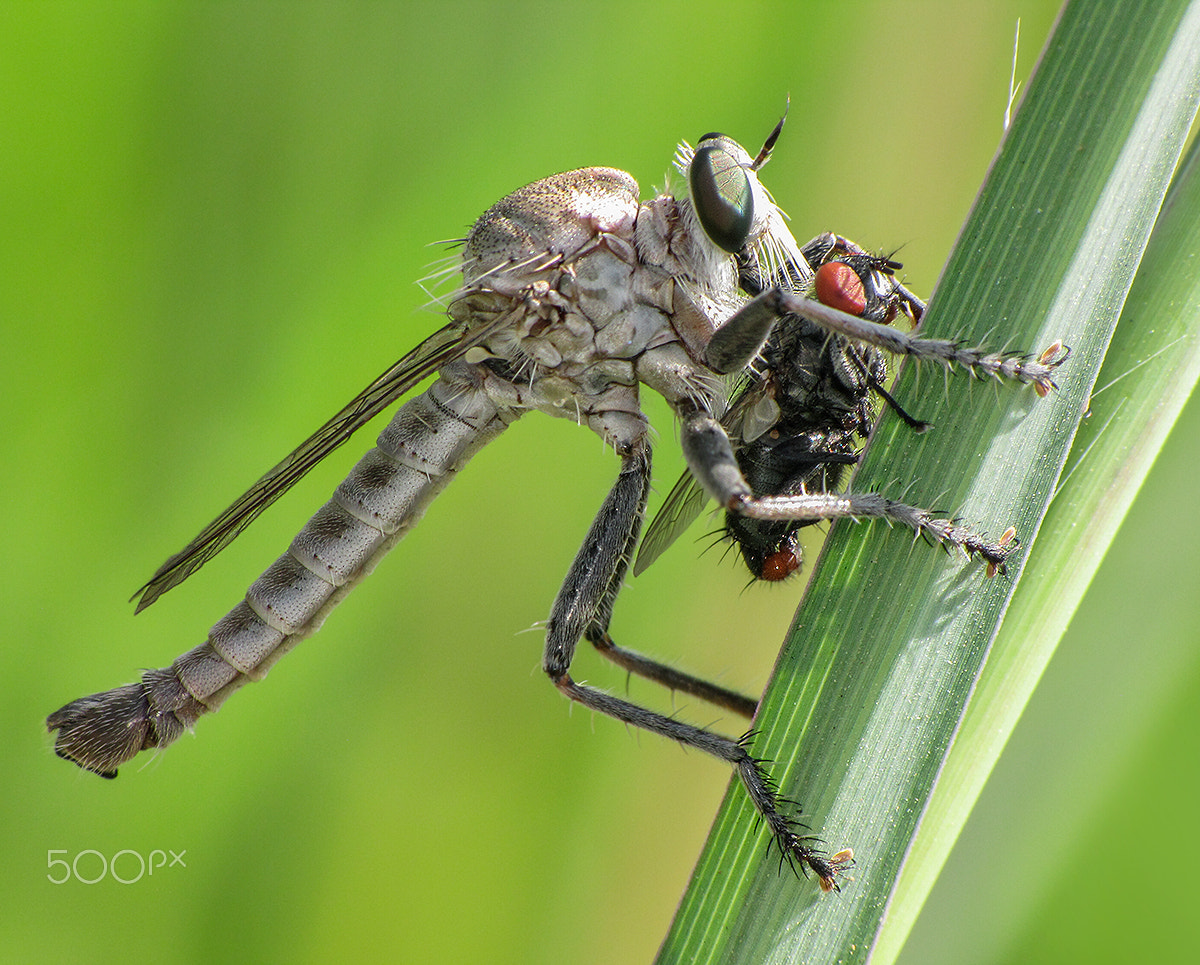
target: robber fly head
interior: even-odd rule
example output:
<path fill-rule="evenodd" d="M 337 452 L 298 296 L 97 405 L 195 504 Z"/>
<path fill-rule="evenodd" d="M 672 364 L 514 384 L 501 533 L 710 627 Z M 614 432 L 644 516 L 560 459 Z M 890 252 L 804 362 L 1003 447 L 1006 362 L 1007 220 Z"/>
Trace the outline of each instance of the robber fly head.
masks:
<path fill-rule="evenodd" d="M 752 256 L 769 276 L 785 278 L 795 275 L 806 281 L 811 272 L 785 222 L 785 218 L 756 174 L 769 158 L 786 118 L 786 113 L 767 139 L 757 156 L 753 157 L 733 139 L 718 132 L 703 135 L 694 150 L 685 142 L 680 144 L 676 154 L 676 165 L 687 180 L 689 197 L 699 223 L 709 241 L 721 251 L 745 259 Z"/>

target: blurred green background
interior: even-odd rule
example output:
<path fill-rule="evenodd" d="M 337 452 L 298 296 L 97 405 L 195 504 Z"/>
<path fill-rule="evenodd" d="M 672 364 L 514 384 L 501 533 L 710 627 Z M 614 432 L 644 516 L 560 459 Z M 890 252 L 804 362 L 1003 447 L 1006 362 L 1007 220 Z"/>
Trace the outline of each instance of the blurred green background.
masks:
<path fill-rule="evenodd" d="M 163 755 L 137 760 L 109 783 L 55 760 L 41 719 L 71 697 L 123 683 L 195 645 L 320 503 L 377 432 L 369 428 L 190 582 L 135 620 L 126 598 L 153 570 L 273 462 L 440 322 L 416 282 L 489 203 L 537 176 L 593 163 L 630 170 L 647 196 L 662 182 L 676 141 L 719 129 L 756 148 L 791 96 L 789 123 L 765 178 L 802 241 L 825 228 L 900 254 L 912 287 L 929 292 L 1000 137 L 1016 18 L 1023 19 L 1019 77 L 1029 72 L 1058 8 L 1053 0 L 976 3 L 433 4 L 0 3 L 0 204 L 0 376 L 3 386 L 4 609 L 0 959 L 15 962 L 127 961 L 133 954 L 197 961 L 647 962 L 658 947 L 729 776 L 718 764 L 568 707 L 540 674 L 540 622 L 617 466 L 595 437 L 565 422 L 530 416 L 474 461 L 415 531 L 312 640 Z M 1125 961 L 1153 950 L 1194 948 L 1200 606 L 1191 551 L 1200 539 L 1195 477 L 1200 410 L 1186 412 L 996 772 L 905 952 L 904 962 Z M 613 627 L 617 639 L 754 693 L 762 687 L 802 586 L 748 588 L 736 561 L 686 538 L 622 595 Z M 49 851 L 186 851 L 186 863 L 131 884 L 47 881 Z M 648 399 L 660 439 L 655 471 L 663 494 L 682 467 L 668 411 Z M 576 676 L 622 690 L 624 676 L 582 652 Z M 1095 397 L 1098 415 L 1118 404 L 1119 386 Z M 632 683 L 633 696 L 671 706 L 649 685 Z M 690 706 L 691 719 L 712 723 L 714 711 Z"/>

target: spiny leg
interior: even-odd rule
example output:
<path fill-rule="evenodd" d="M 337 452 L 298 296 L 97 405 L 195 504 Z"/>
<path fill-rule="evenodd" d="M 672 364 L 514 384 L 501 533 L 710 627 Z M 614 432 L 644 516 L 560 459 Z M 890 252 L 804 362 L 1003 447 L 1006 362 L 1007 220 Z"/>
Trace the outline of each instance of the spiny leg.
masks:
<path fill-rule="evenodd" d="M 594 521 L 556 597 L 547 626 L 543 668 L 562 694 L 592 710 L 703 751 L 734 766 L 754 805 L 767 824 L 785 859 L 807 872 L 811 868 L 826 891 L 837 887 L 837 876 L 852 858 L 848 851 L 828 857 L 815 847 L 816 840 L 799 832 L 796 822 L 780 813 L 778 796 L 761 763 L 750 754 L 745 739 L 735 740 L 658 713 L 573 680 L 568 672 L 579 640 L 590 632 L 603 637 L 612 606 L 638 535 L 650 483 L 650 450 L 644 443 L 634 452 L 624 455 L 620 474 Z"/>
<path fill-rule="evenodd" d="M 757 519 L 773 521 L 816 521 L 846 518 L 880 518 L 901 524 L 932 541 L 947 547 L 959 547 L 969 555 L 977 555 L 986 561 L 989 575 L 1005 571 L 1005 561 L 1016 545 L 1015 531 L 1009 529 L 998 541 L 991 541 L 950 519 L 941 518 L 930 512 L 874 493 L 855 494 L 818 492 L 779 496 L 755 496 L 742 474 L 728 437 L 720 423 L 705 412 L 693 411 L 682 415 L 681 443 L 690 470 L 706 491 L 731 512 Z"/>
<path fill-rule="evenodd" d="M 629 724 L 658 734 L 703 751 L 732 765 L 760 815 L 766 823 L 784 858 L 795 867 L 796 862 L 806 874 L 810 868 L 817 876 L 824 891 L 838 889 L 837 877 L 852 859 L 852 853 L 847 849 L 829 857 L 815 846 L 820 842 L 814 836 L 801 833 L 798 823 L 779 812 L 780 802 L 773 784 L 764 770 L 763 762 L 753 757 L 746 747 L 746 739 L 734 740 L 712 732 L 656 713 L 592 687 L 574 682 L 566 672 L 549 672 L 561 693 L 588 708 Z"/>
<path fill-rule="evenodd" d="M 757 710 L 758 701 L 744 695 L 667 665 L 639 653 L 617 645 L 606 630 L 594 627 L 587 630 L 586 637 L 603 656 L 630 672 L 660 684 L 668 689 L 685 693 L 709 703 L 750 719 Z"/>
<path fill-rule="evenodd" d="M 976 376 L 988 375 L 1000 379 L 1032 384 L 1041 397 L 1057 388 L 1053 380 L 1054 372 L 1069 356 L 1070 350 L 1056 341 L 1035 359 L 1022 354 L 1004 351 L 990 352 L 978 347 L 969 347 L 953 340 L 929 338 L 855 316 L 794 293 L 775 288 L 765 292 L 753 301 L 762 300 L 767 310 L 780 314 L 792 313 L 818 324 L 830 331 L 895 354 L 939 362 L 947 366 L 960 365 Z"/>
<path fill-rule="evenodd" d="M 778 287 L 771 287 L 756 296 L 714 333 L 705 350 L 707 364 L 717 372 L 727 373 L 739 370 L 758 354 L 779 319 L 789 313 L 807 319 L 831 332 L 894 354 L 932 360 L 947 365 L 960 365 L 972 373 L 1032 384 L 1039 395 L 1044 396 L 1056 388 L 1053 378 L 1055 371 L 1069 356 L 1070 350 L 1057 341 L 1035 359 L 1008 352 L 987 352 L 980 348 L 967 347 L 955 341 L 928 338 L 855 316 Z"/>
<path fill-rule="evenodd" d="M 611 577 L 600 588 L 599 581 L 587 592 L 594 594 L 599 588 L 599 600 L 591 620 L 582 633 L 600 654 L 630 672 L 656 682 L 671 690 L 683 692 L 751 719 L 757 708 L 757 701 L 738 693 L 672 667 L 616 644 L 608 633 L 613 605 L 635 548 L 642 524 L 650 474 L 650 452 L 648 446 L 640 460 L 635 462 L 623 487 L 630 491 L 620 497 L 618 512 L 627 513 L 630 503 L 637 503 L 637 510 L 623 539 Z M 584 547 L 596 539 L 609 539 L 594 528 Z M 638 478 L 646 482 L 645 490 L 635 493 Z M 615 541 L 622 538 L 621 527 L 616 527 L 611 538 Z M 592 564 L 589 571 L 598 573 L 600 564 Z M 601 515 L 607 519 L 607 504 Z"/>

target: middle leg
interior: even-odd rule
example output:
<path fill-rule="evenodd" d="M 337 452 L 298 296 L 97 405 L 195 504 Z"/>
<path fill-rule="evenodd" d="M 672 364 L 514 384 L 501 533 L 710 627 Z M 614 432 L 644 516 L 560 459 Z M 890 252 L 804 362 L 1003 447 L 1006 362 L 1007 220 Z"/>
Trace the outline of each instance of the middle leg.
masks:
<path fill-rule="evenodd" d="M 977 555 L 986 561 L 988 576 L 1005 571 L 1005 561 L 1016 545 L 1014 530 L 1010 529 L 994 542 L 964 526 L 929 511 L 894 500 L 877 493 L 845 493 L 813 492 L 794 495 L 754 495 L 738 464 L 727 434 L 718 421 L 700 410 L 682 413 L 681 443 L 689 468 L 702 487 L 728 511 L 755 519 L 781 521 L 817 521 L 847 518 L 880 518 L 901 524 L 933 542 L 949 547 L 959 547 L 969 555 Z"/>

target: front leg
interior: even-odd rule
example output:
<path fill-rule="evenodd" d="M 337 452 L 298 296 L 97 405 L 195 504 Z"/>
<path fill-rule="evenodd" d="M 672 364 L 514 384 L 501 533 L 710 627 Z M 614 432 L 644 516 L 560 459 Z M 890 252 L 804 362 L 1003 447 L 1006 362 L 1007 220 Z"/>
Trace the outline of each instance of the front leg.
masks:
<path fill-rule="evenodd" d="M 781 814 L 775 789 L 759 761 L 748 752 L 746 739 L 735 740 L 663 715 L 590 686 L 575 683 L 568 671 L 581 636 L 604 637 L 615 596 L 630 560 L 640 528 L 650 481 L 650 452 L 644 441 L 636 450 L 623 456 L 621 472 L 595 519 L 551 609 L 544 655 L 544 669 L 561 693 L 588 708 L 703 751 L 733 766 L 784 856 L 807 872 L 811 868 L 826 891 L 837 887 L 836 877 L 853 856 L 847 850 L 828 857 L 813 848 L 814 838 L 799 833 L 795 822 Z"/>
<path fill-rule="evenodd" d="M 706 364 L 715 371 L 724 374 L 741 370 L 759 353 L 781 318 L 790 314 L 809 320 L 831 333 L 899 355 L 908 355 L 920 360 L 931 360 L 949 367 L 957 364 L 974 375 L 1031 384 L 1039 396 L 1045 396 L 1056 388 L 1053 378 L 1056 369 L 1066 361 L 1071 351 L 1059 342 L 1053 343 L 1035 359 L 1009 352 L 990 352 L 978 347 L 968 347 L 951 340 L 927 338 L 848 313 L 817 300 L 776 286 L 765 290 L 748 302 L 715 332 L 705 349 Z M 898 284 L 895 288 L 909 304 L 923 304 Z"/>

